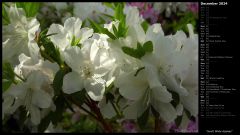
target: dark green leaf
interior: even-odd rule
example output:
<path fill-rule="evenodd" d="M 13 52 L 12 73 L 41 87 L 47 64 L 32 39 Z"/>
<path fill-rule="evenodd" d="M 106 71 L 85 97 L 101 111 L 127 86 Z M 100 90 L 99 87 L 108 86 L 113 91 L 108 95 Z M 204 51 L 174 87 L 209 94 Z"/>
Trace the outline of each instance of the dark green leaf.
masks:
<path fill-rule="evenodd" d="M 114 99 L 114 95 L 112 93 L 108 92 L 107 94 L 106 92 L 106 102 L 110 101 L 108 100 L 113 101 Z"/>
<path fill-rule="evenodd" d="M 126 54 L 131 56 L 135 58 L 140 58 L 140 57 L 136 51 L 135 50 L 135 49 L 128 47 L 124 46 L 123 48 L 122 46 L 122 51 Z"/>
<path fill-rule="evenodd" d="M 53 113 L 52 115 L 52 112 L 50 113 L 42 119 L 39 125 L 38 126 L 38 132 L 43 133 L 48 127 L 51 121 Z"/>
<path fill-rule="evenodd" d="M 175 123 L 178 128 L 180 124 L 181 124 L 182 118 L 184 116 L 179 116 L 175 119 Z"/>
<path fill-rule="evenodd" d="M 190 118 L 191 120 L 191 114 L 188 110 L 184 108 L 184 110 L 189 120 Z"/>
<path fill-rule="evenodd" d="M 151 111 L 154 116 L 158 118 L 160 115 L 158 111 L 157 112 L 153 106 L 151 106 Z"/>
<path fill-rule="evenodd" d="M 137 50 L 136 50 L 139 56 L 139 58 L 140 58 L 145 55 L 145 51 L 141 44 L 138 42 L 137 45 Z"/>
<path fill-rule="evenodd" d="M 153 45 L 151 41 L 148 41 L 144 43 L 143 48 L 145 52 L 152 52 L 153 50 Z"/>
<path fill-rule="evenodd" d="M 99 17 L 100 21 L 99 24 L 105 24 L 106 23 L 105 19 L 100 16 Z"/>
<path fill-rule="evenodd" d="M 143 21 L 141 24 L 141 25 L 145 32 L 146 33 L 149 26 L 148 22 L 147 21 Z"/>
<path fill-rule="evenodd" d="M 65 110 L 65 100 L 63 96 L 61 95 L 59 96 L 58 96 L 54 102 L 55 106 L 56 104 L 56 109 L 53 113 L 52 111 L 52 117 L 51 115 L 52 119 L 52 123 L 55 125 L 60 121 L 61 121 L 63 117 L 63 113 Z"/>
<path fill-rule="evenodd" d="M 141 129 L 143 129 L 146 125 L 147 122 L 149 118 L 149 113 L 150 107 L 148 107 L 142 115 L 138 118 L 137 119 L 138 124 Z"/>
<path fill-rule="evenodd" d="M 32 17 L 36 16 L 36 15 L 38 12 L 40 7 L 40 3 L 36 2 L 16 2 L 17 7 L 19 8 L 23 8 L 25 12 L 27 17 Z"/>
<path fill-rule="evenodd" d="M 57 65 L 62 65 L 63 63 L 62 59 L 61 61 L 60 53 L 58 48 L 55 48 L 54 44 L 51 41 L 48 37 L 57 33 L 48 34 L 47 36 L 47 29 L 43 30 L 39 35 L 39 40 L 37 41 L 39 46 L 43 46 L 44 48 L 44 50 L 40 49 L 40 52 L 44 59 L 46 59 L 52 62 L 56 62 L 59 64 Z"/>
<path fill-rule="evenodd" d="M 110 38 L 114 40 L 117 39 L 112 33 L 107 30 L 109 29 L 103 28 L 101 32 L 104 34 L 108 35 Z"/>
<path fill-rule="evenodd" d="M 103 13 L 101 13 L 102 15 L 107 17 L 113 20 L 115 18 L 113 16 Z"/>
<path fill-rule="evenodd" d="M 2 3 L 2 19 L 3 25 L 6 25 L 10 23 L 10 20 L 5 8 L 5 3 Z"/>
<path fill-rule="evenodd" d="M 101 30 L 101 26 L 90 19 L 87 20 L 91 23 L 90 24 L 92 27 L 93 28 L 94 32 L 99 33 Z"/>
<path fill-rule="evenodd" d="M 86 98 L 86 90 L 84 89 L 82 90 L 81 90 L 72 94 L 71 93 L 71 98 L 72 98 L 79 103 L 78 104 L 78 105 L 82 105 L 84 102 Z"/>
<path fill-rule="evenodd" d="M 57 95 L 59 95 L 62 88 L 63 82 L 63 80 L 65 73 L 61 68 L 56 74 L 53 81 L 54 94 Z"/>
<path fill-rule="evenodd" d="M 24 125 L 25 120 L 27 119 L 27 115 L 28 111 L 27 111 L 25 106 L 20 106 L 19 109 L 20 113 L 19 116 L 19 120 L 18 120 L 20 125 Z"/>
<path fill-rule="evenodd" d="M 5 91 L 11 86 L 12 82 L 12 81 L 4 79 L 2 79 L 2 82 L 3 86 L 2 85 L 3 91 Z"/>
<path fill-rule="evenodd" d="M 5 91 L 10 87 L 13 82 L 15 82 L 15 74 L 13 69 L 10 63 L 6 62 L 4 62 L 2 68 L 3 68 L 2 75 L 2 81 L 3 87 L 2 85 L 3 91 Z"/>
<path fill-rule="evenodd" d="M 177 105 L 179 104 L 180 100 L 179 94 L 173 91 L 169 91 L 172 95 L 173 100 L 171 102 L 172 105 L 176 108 Z"/>
<path fill-rule="evenodd" d="M 108 35 L 111 39 L 115 40 L 116 38 L 112 33 L 108 31 L 109 30 L 101 26 L 93 21 L 89 19 L 88 19 L 92 27 L 96 33 L 102 33 Z"/>

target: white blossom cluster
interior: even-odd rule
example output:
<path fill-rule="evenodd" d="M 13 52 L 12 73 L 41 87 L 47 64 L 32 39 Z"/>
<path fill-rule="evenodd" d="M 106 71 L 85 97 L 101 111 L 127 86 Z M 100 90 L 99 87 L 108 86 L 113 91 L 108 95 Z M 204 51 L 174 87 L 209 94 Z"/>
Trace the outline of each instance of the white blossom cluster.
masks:
<path fill-rule="evenodd" d="M 116 114 L 110 102 L 106 102 L 107 98 L 105 94 L 107 88 L 112 85 L 117 89 L 112 89 L 112 94 L 118 94 L 123 97 L 122 102 L 120 107 L 125 119 L 137 119 L 151 106 L 160 114 L 160 118 L 167 122 L 173 122 L 179 115 L 187 118 L 185 109 L 193 116 L 197 116 L 198 110 L 198 35 L 194 33 L 192 25 L 188 25 L 189 34 L 187 36 L 183 31 L 179 31 L 172 35 L 165 35 L 160 24 L 152 24 L 145 32 L 141 25 L 143 20 L 139 13 L 138 9 L 134 7 L 128 7 L 125 11 L 126 19 L 126 23 L 128 30 L 125 37 L 114 39 L 103 33 L 95 33 L 93 29 L 88 27 L 82 27 L 82 19 L 75 17 L 70 17 L 65 20 L 64 24 L 52 24 L 49 28 L 47 34 L 52 34 L 49 38 L 55 47 L 59 49 L 61 59 L 71 68 L 71 72 L 67 73 L 63 79 L 62 91 L 67 94 L 71 94 L 85 89 L 88 95 L 92 100 L 97 101 L 100 109 L 105 118 L 113 118 Z M 54 91 L 52 85 L 56 73 L 60 68 L 57 64 L 44 59 L 36 42 L 36 36 L 40 29 L 40 24 L 36 18 L 27 18 L 23 10 L 13 5 L 7 11 L 10 18 L 10 24 L 4 25 L 2 33 L 3 37 L 2 47 L 3 51 L 3 61 L 7 61 L 14 67 L 17 83 L 12 84 L 3 94 L 2 113 L 3 117 L 8 114 L 12 114 L 21 106 L 25 106 L 30 116 L 31 124 L 38 125 L 44 117 L 52 110 L 56 109 L 54 102 L 53 103 Z M 122 48 L 127 47 L 135 49 L 150 41 L 152 44 L 152 51 L 146 52 L 143 57 L 136 58 L 125 53 Z M 120 21 L 113 20 L 109 23 L 103 25 L 109 32 L 114 33 L 114 25 L 117 29 Z M 171 103 L 175 100 L 173 92 L 179 96 L 179 101 L 175 106 Z M 89 14 L 79 13 L 84 18 Z M 74 13 L 79 11 L 75 8 Z M 87 11 L 92 9 L 83 9 Z"/>

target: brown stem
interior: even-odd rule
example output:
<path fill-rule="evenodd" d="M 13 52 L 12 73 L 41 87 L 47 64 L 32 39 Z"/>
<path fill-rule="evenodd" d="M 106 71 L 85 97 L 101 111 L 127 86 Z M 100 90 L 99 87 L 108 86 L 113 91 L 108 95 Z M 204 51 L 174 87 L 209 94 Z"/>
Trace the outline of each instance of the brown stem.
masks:
<path fill-rule="evenodd" d="M 160 133 L 160 122 L 158 117 L 155 117 L 155 127 L 154 132 L 156 133 Z"/>
<path fill-rule="evenodd" d="M 166 126 L 164 121 L 160 120 L 162 119 L 158 117 L 155 117 L 155 131 L 154 129 L 155 133 L 161 133 L 159 132 L 163 133 L 167 132 L 166 127 L 164 126 Z"/>
<path fill-rule="evenodd" d="M 90 106 L 89 106 L 94 113 L 96 114 L 98 119 L 97 119 L 107 134 L 108 133 L 112 133 L 113 132 L 112 128 L 109 123 L 106 122 L 101 113 L 100 110 L 97 105 L 96 102 L 90 99 Z"/>
<path fill-rule="evenodd" d="M 68 95 L 64 94 L 65 97 L 70 101 L 86 112 L 94 118 L 100 123 L 103 128 L 105 132 L 110 133 L 114 132 L 112 131 L 112 127 L 105 121 L 101 113 L 99 108 L 98 107 L 96 102 L 94 101 L 88 96 L 88 98 L 86 98 L 86 102 L 85 103 L 91 110 L 92 112 L 89 112 L 91 111 L 89 111 L 83 107 L 82 106 L 82 105 L 78 103 L 79 102 L 75 100 L 75 99 Z M 93 112 L 97 115 L 95 115 L 92 113 Z"/>
<path fill-rule="evenodd" d="M 82 106 L 82 105 L 78 103 L 79 102 L 74 99 L 70 97 L 72 96 L 65 96 L 65 98 L 66 98 L 74 104 L 76 105 L 81 109 L 87 113 L 91 116 L 96 119 L 98 119 L 97 116 L 96 116 L 92 113 L 83 107 Z"/>

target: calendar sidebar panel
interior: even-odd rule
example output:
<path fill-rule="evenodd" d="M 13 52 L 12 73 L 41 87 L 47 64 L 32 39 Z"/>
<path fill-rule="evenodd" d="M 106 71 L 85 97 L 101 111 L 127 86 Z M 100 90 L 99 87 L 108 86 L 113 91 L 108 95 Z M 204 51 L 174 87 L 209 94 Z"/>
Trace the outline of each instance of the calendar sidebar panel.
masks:
<path fill-rule="evenodd" d="M 218 2 L 214 1 L 206 1 L 202 2 L 199 2 L 200 7 L 199 18 L 199 118 L 199 129 L 200 133 L 213 134 L 217 133 L 221 133 L 230 134 L 239 133 L 239 124 L 237 124 L 239 121 L 239 85 L 240 81 L 239 76 L 239 54 L 238 49 L 239 43 L 236 41 L 240 39 L 235 33 L 237 33 L 239 24 L 236 24 L 236 3 L 231 2 L 227 1 Z"/>

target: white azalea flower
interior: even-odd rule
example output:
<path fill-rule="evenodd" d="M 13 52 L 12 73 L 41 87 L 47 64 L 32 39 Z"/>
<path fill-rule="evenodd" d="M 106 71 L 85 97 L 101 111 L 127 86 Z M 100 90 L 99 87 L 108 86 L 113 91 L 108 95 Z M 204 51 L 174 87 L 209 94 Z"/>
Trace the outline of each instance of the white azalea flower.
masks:
<path fill-rule="evenodd" d="M 26 107 L 26 108 L 29 112 L 31 116 L 31 120 L 33 124 L 38 125 L 40 122 L 40 117 L 41 119 L 39 107 L 40 108 L 49 108 L 51 105 L 52 100 L 50 95 L 47 91 L 45 85 L 50 85 L 48 79 L 45 75 L 38 71 L 35 71 L 30 74 L 26 81 L 26 82 L 19 83 L 16 85 L 12 85 L 9 90 L 4 93 L 4 101 L 3 105 L 8 105 L 6 104 L 12 103 L 11 106 L 7 106 L 9 112 L 3 112 L 6 113 L 13 113 L 18 107 L 22 105 Z M 12 97 L 14 97 L 16 101 L 11 100 Z"/>
<path fill-rule="evenodd" d="M 128 26 L 128 31 L 127 36 L 131 37 L 132 38 L 133 46 L 136 47 L 137 43 L 137 41 L 141 43 L 143 43 L 145 39 L 145 33 L 141 25 L 141 24 L 144 20 L 140 14 L 137 8 L 137 7 L 126 6 L 125 8 L 126 18 L 126 23 Z"/>
<path fill-rule="evenodd" d="M 177 79 L 179 79 L 175 76 L 182 73 L 182 71 L 187 69 L 188 68 L 183 65 L 185 64 L 181 64 L 181 61 L 186 61 L 190 58 L 186 57 L 180 57 L 182 53 L 183 52 L 177 52 L 175 43 L 176 44 L 171 38 L 167 37 L 165 37 L 160 25 L 155 24 L 155 25 L 150 26 L 150 27 L 146 33 L 146 41 L 148 40 L 152 41 L 153 45 L 153 51 L 152 53 L 148 53 L 144 56 L 141 59 L 146 69 L 146 73 L 147 71 L 150 76 L 151 74 L 159 76 L 158 80 L 156 79 L 155 81 L 160 81 L 163 85 L 167 86 L 168 89 L 176 92 L 180 95 L 188 95 L 188 93 L 186 89 L 180 86 Z"/>
<path fill-rule="evenodd" d="M 98 2 L 77 2 L 73 4 L 74 8 L 73 7 L 73 12 L 74 16 L 81 18 L 83 20 L 84 20 L 88 18 L 95 20 L 98 20 L 98 18 L 100 15 L 100 13 L 104 13 L 109 15 L 113 15 L 114 13 L 114 11 L 112 9 L 105 6 L 102 3 Z"/>
<path fill-rule="evenodd" d="M 116 87 L 118 87 L 121 95 L 126 98 L 133 101 L 133 103 L 128 106 L 124 111 L 125 117 L 131 119 L 135 119 L 143 114 L 144 111 L 151 105 L 160 113 L 160 117 L 164 120 L 168 122 L 172 121 L 176 118 L 177 114 L 176 110 L 174 108 L 171 104 L 170 102 L 172 99 L 172 95 L 168 92 L 167 91 L 165 87 L 163 86 L 158 82 L 155 82 L 158 84 L 154 84 L 152 79 L 148 78 L 145 70 L 141 70 L 136 76 L 136 71 L 134 71 L 130 73 L 125 73 L 120 76 L 117 79 L 115 83 Z"/>
<path fill-rule="evenodd" d="M 116 114 L 116 113 L 111 103 L 110 102 L 109 100 L 106 104 L 106 98 L 104 97 L 99 103 L 98 105 L 102 114 L 104 115 L 104 117 L 109 119 L 117 115 Z"/>
<path fill-rule="evenodd" d="M 198 112 L 198 74 L 197 76 L 198 68 L 198 41 L 197 34 L 194 34 L 193 30 L 192 25 L 188 24 L 189 33 L 189 37 L 187 37 L 185 33 L 182 31 L 178 31 L 175 35 L 168 37 L 172 39 L 175 45 L 175 58 L 169 61 L 172 65 L 172 70 L 171 74 L 175 76 L 177 84 L 178 84 L 181 89 L 185 89 L 186 90 L 188 94 L 186 95 L 182 94 L 178 94 L 180 95 L 180 104 L 178 105 L 183 105 L 183 107 L 189 111 L 193 116 L 197 116 Z"/>
<path fill-rule="evenodd" d="M 51 34 L 56 33 L 55 35 L 50 36 L 50 40 L 54 43 L 55 47 L 60 49 L 61 56 L 62 54 L 63 56 L 63 51 L 67 48 L 73 46 L 71 45 L 81 44 L 90 37 L 92 36 L 93 32 L 93 30 L 89 28 L 81 28 L 82 22 L 79 18 L 78 18 L 73 17 L 69 18 L 65 21 L 64 26 L 57 24 L 52 24 L 49 29 L 47 34 Z"/>
<path fill-rule="evenodd" d="M 58 70 L 58 65 L 56 63 L 52 63 L 48 61 L 44 61 L 44 60 L 40 58 L 36 59 L 34 59 L 31 57 L 29 57 L 24 54 L 20 54 L 19 57 L 20 64 L 18 65 L 14 68 L 14 72 L 23 78 L 27 78 L 30 73 L 34 71 L 39 70 L 49 77 L 50 80 L 53 81 L 55 74 Z M 18 79 L 17 76 L 16 79 Z"/>
<path fill-rule="evenodd" d="M 26 18 L 24 11 L 22 8 L 17 8 L 16 5 L 10 7 L 7 11 L 10 20 L 10 24 L 6 25 L 3 26 L 3 33 L 2 31 L 3 37 L 3 60 L 9 61 L 11 64 L 16 65 L 18 60 L 18 55 L 22 53 L 26 54 L 26 55 L 30 56 L 30 52 L 33 47 L 38 48 L 38 46 L 34 46 L 37 44 L 34 44 L 35 34 L 38 30 L 40 25 L 36 18 Z"/>
<path fill-rule="evenodd" d="M 73 72 L 69 73 L 68 74 L 64 76 L 63 87 L 63 91 L 68 94 L 69 94 L 82 90 L 82 88 L 85 88 L 88 94 L 92 99 L 96 101 L 100 101 L 102 99 L 106 84 L 106 80 L 104 78 L 105 74 L 106 76 L 110 70 L 111 66 L 114 61 L 114 60 L 109 57 L 107 51 L 108 47 L 106 43 L 108 42 L 101 42 L 102 38 L 106 38 L 102 35 L 94 35 L 96 36 L 100 36 L 98 40 L 93 38 L 88 40 L 83 44 L 82 49 L 76 46 L 69 48 L 68 47 L 64 53 L 64 56 L 67 64 L 72 68 Z"/>

